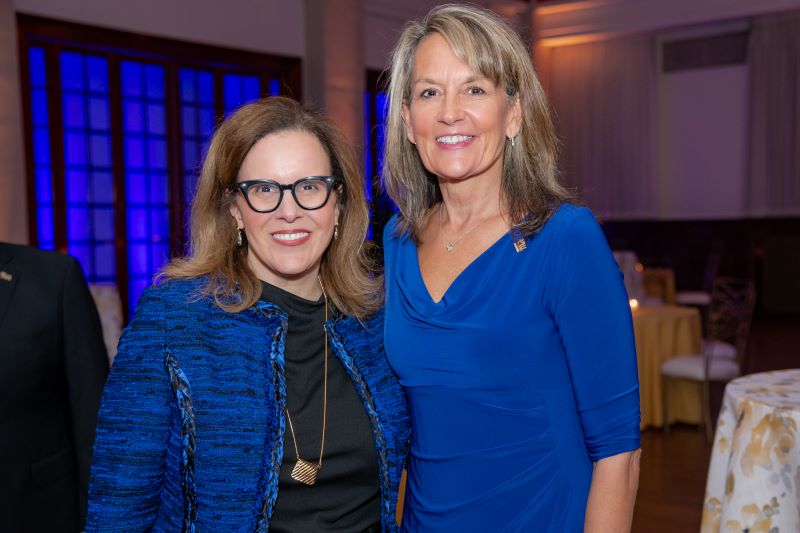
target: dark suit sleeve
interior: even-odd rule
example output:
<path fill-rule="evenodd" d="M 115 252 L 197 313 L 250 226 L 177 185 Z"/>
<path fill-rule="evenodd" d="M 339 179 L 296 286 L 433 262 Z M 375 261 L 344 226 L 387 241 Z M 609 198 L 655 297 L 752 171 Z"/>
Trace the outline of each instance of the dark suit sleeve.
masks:
<path fill-rule="evenodd" d="M 66 371 L 73 433 L 73 441 L 77 459 L 80 488 L 81 525 L 85 519 L 90 461 L 100 400 L 109 367 L 98 314 L 79 263 L 72 258 L 67 266 L 63 288 L 62 307 L 62 330 L 64 366 Z"/>

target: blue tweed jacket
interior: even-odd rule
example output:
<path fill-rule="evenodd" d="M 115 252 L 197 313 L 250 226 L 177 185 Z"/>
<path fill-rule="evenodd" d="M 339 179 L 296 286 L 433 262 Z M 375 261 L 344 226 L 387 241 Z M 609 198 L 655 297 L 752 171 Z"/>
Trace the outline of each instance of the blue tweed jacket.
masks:
<path fill-rule="evenodd" d="M 124 334 L 104 392 L 99 416 L 90 481 L 87 531 L 267 531 L 277 496 L 285 423 L 284 341 L 287 315 L 274 304 L 262 302 L 237 314 L 221 310 L 211 298 L 199 295 L 204 279 L 188 281 L 170 281 L 145 291 L 134 318 Z M 332 349 L 350 375 L 371 420 L 379 464 L 382 531 L 397 531 L 394 515 L 399 482 L 407 453 L 409 419 L 405 396 L 387 364 L 382 344 L 383 312 L 362 323 L 350 318 L 333 319 L 326 324 Z"/>

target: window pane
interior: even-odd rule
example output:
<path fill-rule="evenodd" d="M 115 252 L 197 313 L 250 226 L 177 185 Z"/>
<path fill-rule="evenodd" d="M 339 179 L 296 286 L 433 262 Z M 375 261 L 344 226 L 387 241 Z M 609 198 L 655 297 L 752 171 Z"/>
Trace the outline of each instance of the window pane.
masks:
<path fill-rule="evenodd" d="M 113 209 L 107 208 L 105 209 L 97 208 L 93 210 L 93 216 L 94 238 L 97 240 L 114 241 L 114 216 Z"/>
<path fill-rule="evenodd" d="M 162 135 L 166 133 L 165 118 L 165 109 L 163 105 L 151 104 L 148 107 L 148 132 L 152 134 L 157 134 Z"/>
<path fill-rule="evenodd" d="M 147 92 L 147 97 L 152 99 L 161 100 L 165 99 L 164 80 L 164 71 L 163 67 L 154 65 L 147 65 L 145 68 Z"/>
<path fill-rule="evenodd" d="M 82 128 L 86 125 L 85 118 L 86 113 L 84 106 L 84 100 L 80 94 L 65 94 L 62 102 L 64 119 L 65 126 L 69 127 Z"/>
<path fill-rule="evenodd" d="M 51 204 L 53 201 L 52 186 L 52 174 L 49 167 L 41 167 L 41 166 L 35 169 L 35 178 L 36 200 L 38 204 Z"/>
<path fill-rule="evenodd" d="M 144 168 L 145 164 L 144 155 L 144 145 L 143 138 L 128 136 L 125 141 L 125 165 L 129 168 Z"/>
<path fill-rule="evenodd" d="M 91 233 L 89 210 L 86 208 L 68 208 L 67 213 L 68 237 L 69 241 L 81 241 L 85 242 L 90 239 Z"/>
<path fill-rule="evenodd" d="M 60 71 L 61 71 L 62 89 L 67 90 L 72 89 L 81 91 L 84 87 L 84 64 L 83 55 L 71 52 L 62 52 L 60 56 L 61 60 Z"/>
<path fill-rule="evenodd" d="M 82 204 L 88 202 L 89 196 L 89 189 L 88 176 L 86 172 L 82 170 L 69 170 L 66 172 L 67 192 L 67 201 L 72 204 Z"/>
<path fill-rule="evenodd" d="M 91 98 L 89 106 L 90 106 L 90 128 L 97 130 L 105 130 L 109 129 L 109 105 L 108 100 L 100 98 Z"/>
<path fill-rule="evenodd" d="M 68 133 L 65 135 L 66 151 L 66 161 L 68 166 L 83 165 L 87 165 L 87 155 L 86 136 L 80 133 Z"/>
<path fill-rule="evenodd" d="M 126 101 L 123 106 L 123 116 L 124 128 L 126 132 L 140 132 L 144 131 L 144 120 L 143 106 L 141 103 L 134 101 Z"/>
<path fill-rule="evenodd" d="M 131 61 L 123 61 L 121 64 L 122 91 L 124 96 L 142 96 L 142 67 L 140 63 Z"/>
<path fill-rule="evenodd" d="M 105 204 L 112 204 L 114 201 L 114 190 L 113 175 L 109 172 L 94 172 L 92 176 L 92 201 L 96 203 Z"/>
<path fill-rule="evenodd" d="M 128 238 L 132 240 L 139 239 L 147 239 L 149 234 L 148 225 L 147 209 L 139 208 L 128 208 Z"/>
<path fill-rule="evenodd" d="M 32 121 L 34 126 L 47 126 L 49 118 L 48 116 L 47 95 L 46 90 L 42 89 L 34 89 L 31 94 L 31 101 Z"/>
<path fill-rule="evenodd" d="M 103 58 L 88 56 L 86 60 L 86 65 L 89 84 L 89 90 L 93 92 L 107 93 L 108 87 L 107 61 Z"/>

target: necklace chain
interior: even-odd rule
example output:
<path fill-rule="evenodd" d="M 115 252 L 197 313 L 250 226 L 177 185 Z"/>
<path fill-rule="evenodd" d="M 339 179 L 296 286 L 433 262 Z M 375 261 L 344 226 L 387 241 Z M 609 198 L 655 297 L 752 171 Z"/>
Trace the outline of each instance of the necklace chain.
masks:
<path fill-rule="evenodd" d="M 463 239 L 478 227 L 494 217 L 490 217 L 479 221 L 471 227 L 459 237 L 454 240 L 448 239 L 443 230 L 444 220 L 443 214 L 446 209 L 442 201 L 439 208 L 439 220 L 440 232 L 444 238 L 445 242 L 445 248 L 447 252 L 452 252 L 456 244 Z"/>
<path fill-rule="evenodd" d="M 327 413 L 327 392 L 328 370 L 328 335 L 327 331 L 328 313 L 328 299 L 320 278 L 318 277 L 318 281 L 323 294 L 325 309 L 325 324 L 323 324 L 324 338 L 324 369 L 323 392 L 323 416 L 321 442 L 319 457 L 317 464 L 313 464 L 301 458 L 291 418 L 287 407 L 285 412 L 293 442 L 297 460 L 291 474 L 292 478 L 312 487 L 315 483 L 317 474 L 321 468 L 323 457 L 325 440 Z"/>

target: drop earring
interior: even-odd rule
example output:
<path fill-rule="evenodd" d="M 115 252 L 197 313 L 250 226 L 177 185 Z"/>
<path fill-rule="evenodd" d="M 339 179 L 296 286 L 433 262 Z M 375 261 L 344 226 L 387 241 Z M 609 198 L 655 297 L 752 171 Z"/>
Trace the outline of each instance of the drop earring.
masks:
<path fill-rule="evenodd" d="M 338 220 L 335 224 L 334 228 L 333 239 L 336 240 L 338 239 L 338 229 L 339 225 Z"/>
<path fill-rule="evenodd" d="M 237 228 L 237 231 L 235 239 L 235 245 L 239 248 L 243 246 L 244 240 L 244 232 L 243 228 Z"/>
<path fill-rule="evenodd" d="M 514 137 L 509 137 L 509 142 L 510 140 L 511 147 L 515 147 L 516 145 L 516 136 L 512 136 Z"/>

